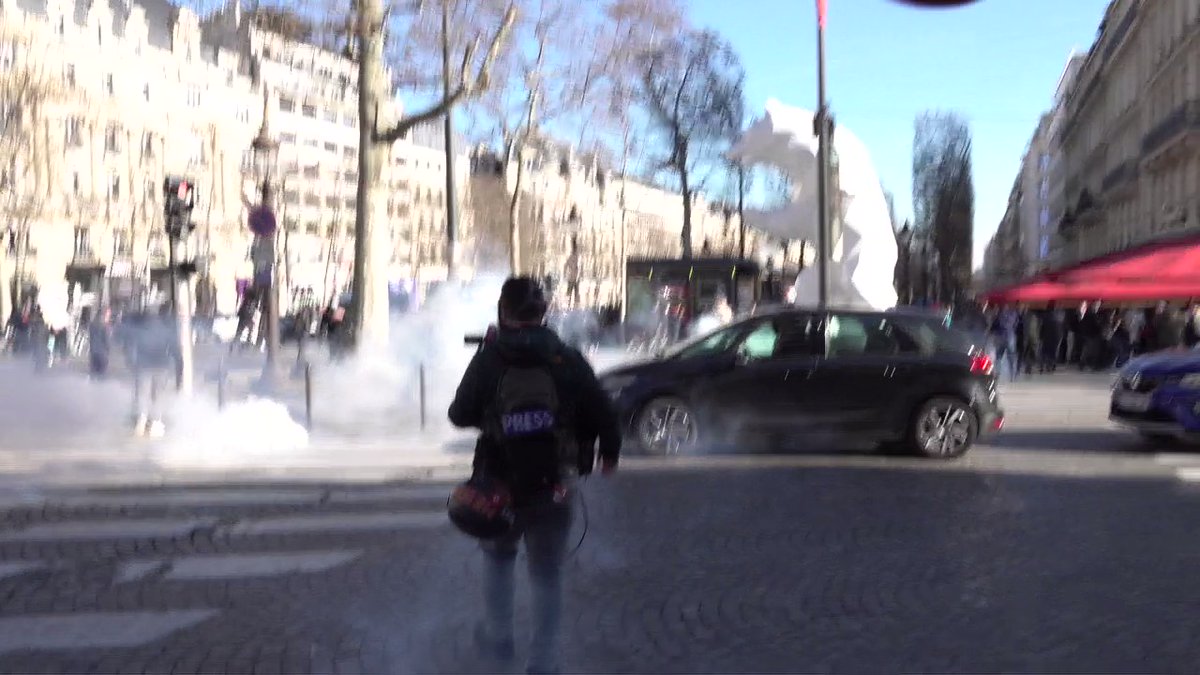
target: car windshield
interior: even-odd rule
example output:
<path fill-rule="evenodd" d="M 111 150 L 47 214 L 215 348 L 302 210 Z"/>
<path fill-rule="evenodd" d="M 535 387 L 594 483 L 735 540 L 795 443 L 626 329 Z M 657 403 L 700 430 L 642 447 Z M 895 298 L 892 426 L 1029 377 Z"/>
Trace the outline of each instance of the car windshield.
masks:
<path fill-rule="evenodd" d="M 671 347 L 663 353 L 662 358 L 666 359 L 687 358 L 718 354 L 728 350 L 741 332 L 743 324 L 737 324 L 732 326 L 724 326 L 717 329 L 683 341 Z"/>

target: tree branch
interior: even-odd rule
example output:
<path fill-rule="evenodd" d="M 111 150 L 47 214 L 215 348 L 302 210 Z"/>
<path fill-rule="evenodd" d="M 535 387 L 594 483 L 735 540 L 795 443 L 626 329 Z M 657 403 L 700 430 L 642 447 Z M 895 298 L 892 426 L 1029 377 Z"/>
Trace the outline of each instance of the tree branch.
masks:
<path fill-rule="evenodd" d="M 389 144 L 403 137 L 413 128 L 444 116 L 459 102 L 476 95 L 490 86 L 491 72 L 500 51 L 516 19 L 517 11 L 515 4 L 510 4 L 499 27 L 492 37 L 488 51 L 478 71 L 472 76 L 468 76 L 469 66 L 474 57 L 477 42 L 472 44 L 465 52 L 463 62 L 462 77 L 457 87 L 439 101 L 420 113 L 403 117 L 389 129 L 381 131 L 377 127 L 373 136 L 376 143 Z"/>

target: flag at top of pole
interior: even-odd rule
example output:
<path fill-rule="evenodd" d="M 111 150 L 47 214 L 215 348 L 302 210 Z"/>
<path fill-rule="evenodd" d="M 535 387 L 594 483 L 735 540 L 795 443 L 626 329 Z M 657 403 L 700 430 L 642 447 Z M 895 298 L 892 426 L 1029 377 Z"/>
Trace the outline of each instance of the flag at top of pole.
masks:
<path fill-rule="evenodd" d="M 827 0 L 816 0 L 819 28 L 824 29 L 826 25 Z"/>

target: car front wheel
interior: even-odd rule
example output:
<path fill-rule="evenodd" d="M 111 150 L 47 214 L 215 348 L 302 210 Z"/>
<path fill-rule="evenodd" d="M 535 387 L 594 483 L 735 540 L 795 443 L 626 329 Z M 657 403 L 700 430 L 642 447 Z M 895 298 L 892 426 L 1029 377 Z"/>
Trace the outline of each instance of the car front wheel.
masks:
<path fill-rule="evenodd" d="M 650 455 L 663 456 L 687 454 L 695 449 L 699 441 L 699 428 L 697 419 L 687 402 L 675 397 L 661 397 L 652 400 L 645 405 L 637 417 L 636 430 L 638 444 L 643 453 Z"/>
<path fill-rule="evenodd" d="M 978 433 L 978 421 L 970 406 L 962 400 L 951 397 L 936 397 L 924 403 L 914 416 L 909 433 L 910 446 L 915 453 L 926 457 L 948 459 L 960 457 L 969 450 Z"/>

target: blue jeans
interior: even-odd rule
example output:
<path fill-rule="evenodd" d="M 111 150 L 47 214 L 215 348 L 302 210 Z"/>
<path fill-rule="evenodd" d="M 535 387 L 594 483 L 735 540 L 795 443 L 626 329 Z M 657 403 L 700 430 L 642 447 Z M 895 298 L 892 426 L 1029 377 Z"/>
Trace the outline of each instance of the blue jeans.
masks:
<path fill-rule="evenodd" d="M 548 502 L 517 509 L 514 530 L 508 537 L 482 544 L 485 552 L 484 588 L 487 633 L 494 640 L 511 641 L 514 633 L 513 619 L 514 603 L 514 566 L 520 540 L 524 540 L 532 589 L 532 613 L 533 626 L 528 667 L 531 672 L 556 672 L 558 668 L 560 629 L 563 587 L 562 572 L 573 514 L 569 505 Z"/>

